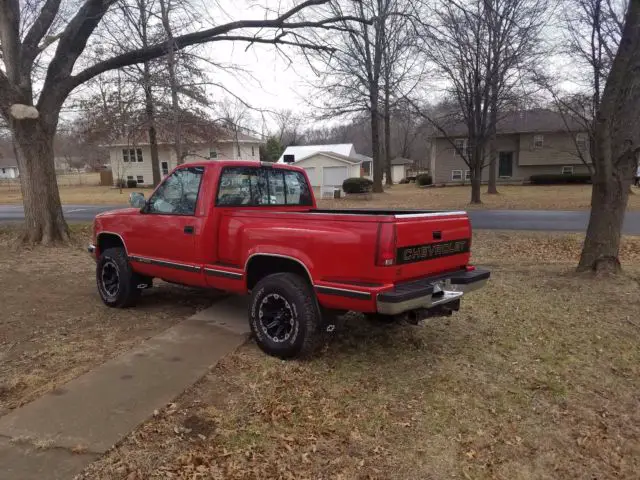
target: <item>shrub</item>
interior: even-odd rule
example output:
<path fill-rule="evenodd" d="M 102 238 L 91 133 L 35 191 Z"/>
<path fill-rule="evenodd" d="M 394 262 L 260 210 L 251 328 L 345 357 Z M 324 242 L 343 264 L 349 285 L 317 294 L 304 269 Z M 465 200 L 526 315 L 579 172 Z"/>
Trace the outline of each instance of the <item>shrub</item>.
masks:
<path fill-rule="evenodd" d="M 530 176 L 530 183 L 540 185 L 563 184 L 586 184 L 591 183 L 591 176 L 588 174 L 539 174 Z"/>
<path fill-rule="evenodd" d="M 430 174 L 426 173 L 417 175 L 416 179 L 416 183 L 420 186 L 430 185 L 433 184 L 433 179 L 431 175 L 432 174 Z"/>
<path fill-rule="evenodd" d="M 348 194 L 367 193 L 371 191 L 373 187 L 373 183 L 370 179 L 359 177 L 354 177 L 345 179 L 342 185 L 342 189 Z"/>
<path fill-rule="evenodd" d="M 137 186 L 137 181 L 134 179 L 127 179 L 126 184 L 127 188 L 136 188 Z"/>
<path fill-rule="evenodd" d="M 399 181 L 399 184 L 406 184 L 410 183 L 410 180 L 406 178 L 404 178 Z"/>

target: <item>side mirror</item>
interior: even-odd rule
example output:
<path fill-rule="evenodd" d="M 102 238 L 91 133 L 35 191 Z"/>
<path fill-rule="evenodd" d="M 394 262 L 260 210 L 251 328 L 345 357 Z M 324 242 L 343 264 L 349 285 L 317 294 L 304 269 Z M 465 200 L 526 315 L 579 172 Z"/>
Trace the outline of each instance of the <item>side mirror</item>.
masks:
<path fill-rule="evenodd" d="M 146 201 L 144 196 L 145 195 L 139 192 L 134 192 L 130 194 L 129 199 L 129 203 L 131 207 L 140 209 L 146 205 Z"/>

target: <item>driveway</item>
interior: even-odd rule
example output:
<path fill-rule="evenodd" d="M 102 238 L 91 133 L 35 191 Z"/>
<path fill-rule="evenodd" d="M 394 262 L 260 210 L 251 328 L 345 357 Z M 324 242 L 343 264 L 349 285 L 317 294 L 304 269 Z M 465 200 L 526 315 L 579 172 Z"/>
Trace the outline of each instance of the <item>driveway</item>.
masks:
<path fill-rule="evenodd" d="M 469 214 L 474 229 L 501 230 L 565 231 L 570 232 L 585 232 L 588 222 L 589 212 L 585 211 L 520 210 L 470 210 Z M 64 205 L 63 208 L 66 219 L 71 222 L 84 222 L 91 221 L 97 213 L 123 207 L 122 205 Z M 24 216 L 22 205 L 0 205 L 0 222 L 13 222 L 23 220 Z M 635 211 L 626 213 L 623 234 L 640 235 L 640 212 Z"/>

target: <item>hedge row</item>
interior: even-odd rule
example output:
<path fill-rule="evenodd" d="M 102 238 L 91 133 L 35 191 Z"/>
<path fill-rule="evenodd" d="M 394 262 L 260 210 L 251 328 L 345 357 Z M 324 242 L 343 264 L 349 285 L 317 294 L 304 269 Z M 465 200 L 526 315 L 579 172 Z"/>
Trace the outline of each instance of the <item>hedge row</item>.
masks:
<path fill-rule="evenodd" d="M 591 176 L 588 174 L 539 174 L 530 176 L 530 183 L 540 185 L 561 184 L 586 184 L 591 183 Z"/>
<path fill-rule="evenodd" d="M 430 185 L 433 184 L 433 179 L 431 175 L 426 173 L 425 174 L 421 174 L 417 175 L 416 179 L 416 183 L 420 186 Z"/>
<path fill-rule="evenodd" d="M 352 177 L 344 180 L 342 187 L 345 193 L 350 194 L 367 193 L 372 191 L 373 185 L 372 180 L 366 178 L 358 177 Z"/>
<path fill-rule="evenodd" d="M 134 179 L 130 179 L 124 180 L 126 179 L 121 179 L 116 182 L 116 186 L 120 188 L 136 188 L 137 186 L 137 181 Z"/>

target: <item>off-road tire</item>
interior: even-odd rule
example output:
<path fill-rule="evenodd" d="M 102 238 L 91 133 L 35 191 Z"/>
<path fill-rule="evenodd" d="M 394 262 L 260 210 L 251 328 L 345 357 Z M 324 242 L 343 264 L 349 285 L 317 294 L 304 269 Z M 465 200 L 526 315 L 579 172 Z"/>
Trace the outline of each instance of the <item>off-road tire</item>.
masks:
<path fill-rule="evenodd" d="M 97 262 L 96 271 L 96 280 L 98 291 L 102 300 L 107 306 L 115 308 L 125 308 L 134 306 L 140 295 L 141 291 L 137 286 L 142 280 L 140 276 L 133 271 L 127 257 L 126 251 L 120 247 L 109 248 L 102 252 Z M 111 270 L 115 269 L 117 273 L 117 290 L 111 289 L 106 286 L 102 276 L 106 267 Z"/>
<path fill-rule="evenodd" d="M 282 359 L 299 358 L 307 358 L 313 355 L 323 343 L 322 319 L 316 298 L 312 288 L 308 281 L 298 275 L 290 273 L 278 273 L 266 277 L 260 280 L 252 290 L 249 312 L 249 319 L 250 327 L 258 345 L 265 353 Z M 261 310 L 267 297 L 272 298 L 282 297 L 288 306 L 286 310 L 293 313 L 293 324 L 288 338 L 276 341 L 270 336 L 262 319 Z"/>

